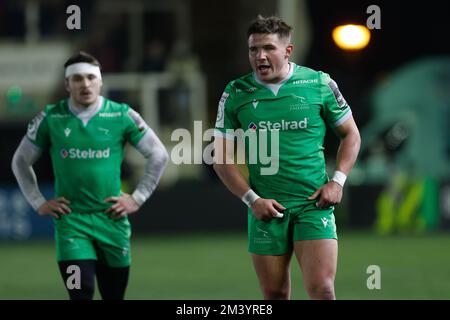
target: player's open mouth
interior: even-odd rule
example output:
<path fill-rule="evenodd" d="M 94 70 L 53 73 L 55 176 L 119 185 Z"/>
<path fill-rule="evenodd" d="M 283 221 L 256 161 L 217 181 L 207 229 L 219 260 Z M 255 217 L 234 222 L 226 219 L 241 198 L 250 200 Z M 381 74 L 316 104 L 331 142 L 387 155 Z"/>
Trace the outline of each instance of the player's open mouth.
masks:
<path fill-rule="evenodd" d="M 270 67 L 269 65 L 261 65 L 257 67 L 259 71 L 265 71 L 271 68 Z"/>

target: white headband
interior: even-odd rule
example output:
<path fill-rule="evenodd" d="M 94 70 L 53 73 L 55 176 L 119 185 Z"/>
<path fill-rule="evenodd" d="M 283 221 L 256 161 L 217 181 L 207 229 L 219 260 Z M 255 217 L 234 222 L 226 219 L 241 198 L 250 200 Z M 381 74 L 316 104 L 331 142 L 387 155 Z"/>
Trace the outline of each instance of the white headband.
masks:
<path fill-rule="evenodd" d="M 96 66 L 92 64 L 88 63 L 80 62 L 82 63 L 77 63 L 69 65 L 65 70 L 65 77 L 67 78 L 75 74 L 91 74 L 96 76 L 97 78 L 102 79 L 100 70 L 99 66 Z"/>

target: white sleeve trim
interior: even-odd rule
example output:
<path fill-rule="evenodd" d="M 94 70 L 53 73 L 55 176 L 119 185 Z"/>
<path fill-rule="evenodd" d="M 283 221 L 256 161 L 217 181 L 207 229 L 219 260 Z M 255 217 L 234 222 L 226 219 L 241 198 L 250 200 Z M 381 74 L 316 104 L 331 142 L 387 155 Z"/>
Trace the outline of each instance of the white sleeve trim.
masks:
<path fill-rule="evenodd" d="M 334 123 L 334 127 L 337 127 L 341 125 L 345 122 L 352 117 L 352 113 L 351 108 L 344 116 Z"/>
<path fill-rule="evenodd" d="M 131 195 L 138 205 L 140 206 L 147 200 L 147 196 L 141 192 L 137 189 Z"/>

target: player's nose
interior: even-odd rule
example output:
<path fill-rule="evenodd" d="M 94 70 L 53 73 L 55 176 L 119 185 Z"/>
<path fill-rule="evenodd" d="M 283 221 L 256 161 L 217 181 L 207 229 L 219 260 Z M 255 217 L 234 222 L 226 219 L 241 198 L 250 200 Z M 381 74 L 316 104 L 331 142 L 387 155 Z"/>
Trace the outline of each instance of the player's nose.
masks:
<path fill-rule="evenodd" d="M 260 50 L 257 51 L 256 58 L 258 60 L 265 60 L 266 58 L 266 54 L 265 50 L 260 49 Z"/>
<path fill-rule="evenodd" d="M 88 87 L 90 86 L 91 82 L 91 80 L 87 78 L 83 78 L 83 81 L 82 79 L 81 84 L 83 88 Z"/>

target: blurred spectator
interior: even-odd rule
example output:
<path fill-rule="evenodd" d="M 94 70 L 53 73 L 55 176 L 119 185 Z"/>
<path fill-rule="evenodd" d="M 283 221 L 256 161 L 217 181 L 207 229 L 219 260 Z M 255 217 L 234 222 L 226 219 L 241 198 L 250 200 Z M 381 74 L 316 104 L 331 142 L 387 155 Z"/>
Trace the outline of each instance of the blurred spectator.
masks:
<path fill-rule="evenodd" d="M 144 55 L 141 67 L 141 71 L 148 72 L 148 71 L 161 72 L 165 70 L 167 59 L 167 48 L 163 42 L 158 38 L 153 38 L 148 41 L 145 45 L 144 50 Z"/>

